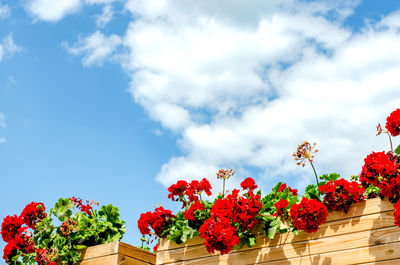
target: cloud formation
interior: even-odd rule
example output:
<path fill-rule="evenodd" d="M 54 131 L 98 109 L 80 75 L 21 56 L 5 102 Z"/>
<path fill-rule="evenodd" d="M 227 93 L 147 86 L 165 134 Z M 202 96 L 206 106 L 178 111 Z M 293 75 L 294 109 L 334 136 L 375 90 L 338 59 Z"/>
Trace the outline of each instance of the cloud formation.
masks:
<path fill-rule="evenodd" d="M 32 14 L 35 18 L 40 19 L 46 21 L 56 22 L 58 21 L 67 15 L 77 12 L 81 7 L 82 4 L 80 0 L 59 0 L 55 1 L 51 0 L 30 0 L 26 2 L 26 8 L 28 12 Z"/>
<path fill-rule="evenodd" d="M 161 169 L 157 177 L 161 183 L 168 185 L 185 176 L 196 177 L 213 176 L 219 167 L 235 167 L 241 172 L 257 172 L 259 181 L 267 183 L 274 178 L 291 182 L 302 182 L 312 178 L 312 172 L 297 167 L 291 157 L 297 146 L 305 140 L 318 142 L 320 151 L 315 161 L 320 172 L 335 171 L 347 176 L 359 173 L 363 158 L 373 149 L 378 152 L 387 146 L 384 138 L 375 137 L 375 127 L 378 122 L 384 122 L 386 116 L 400 105 L 400 60 L 398 50 L 400 43 L 399 11 L 389 15 L 375 24 L 367 24 L 358 34 L 343 23 L 360 1 L 322 1 L 306 2 L 291 0 L 255 1 L 251 5 L 244 1 L 128 0 L 125 7 L 136 17 L 129 25 L 124 37 L 106 36 L 99 32 L 93 34 L 98 41 L 91 41 L 91 36 L 80 40 L 80 44 L 69 52 L 84 55 L 83 63 L 88 66 L 113 54 L 117 46 L 122 45 L 129 51 L 121 63 L 132 79 L 130 91 L 135 101 L 142 105 L 149 115 L 166 129 L 178 134 L 182 156 L 173 157 Z"/>
<path fill-rule="evenodd" d="M 22 47 L 15 44 L 13 39 L 12 34 L 10 34 L 5 37 L 4 37 L 0 43 L 0 62 L 6 57 L 10 57 L 15 53 L 23 51 L 23 49 Z"/>
<path fill-rule="evenodd" d="M 68 51 L 70 53 L 74 55 L 79 55 L 84 54 L 82 62 L 84 66 L 97 65 L 102 65 L 104 61 L 110 57 L 121 43 L 121 37 L 116 35 L 104 36 L 101 32 L 97 31 L 96 32 L 86 37 L 80 37 L 77 43 L 71 46 L 64 42 L 63 45 Z"/>
<path fill-rule="evenodd" d="M 1 5 L 0 3 L 0 21 L 1 19 L 5 19 L 7 18 L 11 15 L 11 11 L 8 5 Z"/>
<path fill-rule="evenodd" d="M 112 9 L 111 4 L 117 0 L 59 0 L 55 1 L 51 0 L 26 0 L 25 3 L 25 8 L 35 19 L 52 22 L 57 22 L 67 16 L 75 13 L 81 10 L 84 5 L 104 5 L 102 14 L 97 16 L 97 24 L 101 27 L 108 23 L 112 18 Z M 1 13 L 1 6 L 0 8 L 0 15 Z"/>

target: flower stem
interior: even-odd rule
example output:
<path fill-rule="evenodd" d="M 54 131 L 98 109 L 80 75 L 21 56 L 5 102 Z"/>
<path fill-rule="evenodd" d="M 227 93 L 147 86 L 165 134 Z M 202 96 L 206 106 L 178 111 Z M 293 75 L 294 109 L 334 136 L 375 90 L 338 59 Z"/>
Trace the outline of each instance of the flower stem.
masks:
<path fill-rule="evenodd" d="M 311 160 L 309 158 L 309 161 L 312 167 L 316 178 L 317 185 L 319 188 L 319 183 L 317 174 L 314 166 Z"/>
<path fill-rule="evenodd" d="M 392 140 L 389 132 L 387 133 L 389 138 L 390 143 L 391 151 L 393 154 L 393 149 Z"/>
<path fill-rule="evenodd" d="M 225 196 L 225 178 L 223 178 L 223 199 Z"/>

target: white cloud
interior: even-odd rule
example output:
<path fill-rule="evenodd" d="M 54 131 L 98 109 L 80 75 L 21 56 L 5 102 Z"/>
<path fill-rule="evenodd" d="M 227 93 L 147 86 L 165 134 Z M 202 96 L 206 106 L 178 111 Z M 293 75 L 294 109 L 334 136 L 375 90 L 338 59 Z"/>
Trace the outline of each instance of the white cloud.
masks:
<path fill-rule="evenodd" d="M 320 151 L 315 162 L 320 171 L 339 171 L 346 176 L 359 173 L 363 159 L 372 149 L 379 150 L 387 146 L 385 138 L 375 137 L 375 127 L 378 122 L 384 122 L 386 116 L 400 105 L 400 81 L 396 78 L 400 73 L 399 53 L 400 35 L 393 27 L 398 27 L 396 13 L 382 20 L 385 26 L 367 27 L 358 35 L 342 25 L 343 18 L 353 13 L 353 8 L 359 1 L 336 2 L 328 1 L 300 4 L 296 1 L 258 1 L 252 5 L 238 1 L 181 1 L 177 0 L 147 1 L 129 0 L 125 7 L 139 18 L 130 24 L 123 43 L 130 49 L 129 59 L 122 64 L 132 77 L 131 94 L 147 110 L 150 116 L 166 127 L 175 131 L 180 135 L 179 145 L 185 155 L 171 158 L 162 168 L 157 179 L 167 186 L 183 176 L 202 176 L 211 174 L 220 167 L 252 167 L 260 170 L 260 182 L 274 178 L 297 175 L 297 182 L 312 178 L 312 171 L 296 167 L 290 155 L 303 140 L 317 141 Z M 336 14 L 337 20 L 328 20 L 325 15 L 332 16 L 332 12 Z"/>
<path fill-rule="evenodd" d="M 102 12 L 100 15 L 96 15 L 96 23 L 97 27 L 102 28 L 104 27 L 112 20 L 114 13 L 112 6 L 113 5 L 108 4 L 103 6 Z"/>
<path fill-rule="evenodd" d="M 115 36 L 113 41 L 99 32 L 79 41 L 79 45 L 69 49 L 72 54 L 84 54 L 83 64 L 89 65 L 115 55 L 116 47 L 122 44 L 129 52 L 120 63 L 132 78 L 130 91 L 135 101 L 142 105 L 149 115 L 165 128 L 173 130 L 179 137 L 178 143 L 183 153 L 162 166 L 157 179 L 167 186 L 181 177 L 213 176 L 218 168 L 239 168 L 242 173 L 251 168 L 259 172 L 258 180 L 271 186 L 271 179 L 295 182 L 300 186 L 313 177 L 311 169 L 296 167 L 291 155 L 303 140 L 316 141 L 320 150 L 315 161 L 319 172 L 337 171 L 345 176 L 359 173 L 363 158 L 372 150 L 378 151 L 388 146 L 384 137 L 375 137 L 375 127 L 378 122 L 383 123 L 390 112 L 400 106 L 400 62 L 398 48 L 400 44 L 398 13 L 391 14 L 375 25 L 368 25 L 358 34 L 343 24 L 344 18 L 352 14 L 359 1 L 315 1 L 307 3 L 293 0 L 277 0 L 273 1 L 255 0 L 250 5 L 247 1 L 127 0 L 125 7 L 135 16 L 122 40 Z"/>
<path fill-rule="evenodd" d="M 0 144 L 6 143 L 6 139 L 4 137 L 0 137 Z"/>
<path fill-rule="evenodd" d="M 42 21 L 56 22 L 71 14 L 73 14 L 81 10 L 84 5 L 104 5 L 103 9 L 102 14 L 96 16 L 96 24 L 102 27 L 106 24 L 112 19 L 113 13 L 111 4 L 116 1 L 121 1 L 119 0 L 55 0 L 25 0 L 25 9 L 32 15 L 37 19 L 44 20 Z M 1 6 L 0 8 L 0 16 L 1 14 Z"/>
<path fill-rule="evenodd" d="M 1 5 L 0 3 L 0 19 L 4 19 L 8 18 L 11 14 L 11 11 L 8 5 Z"/>
<path fill-rule="evenodd" d="M 121 43 L 121 38 L 116 35 L 105 36 L 101 32 L 97 31 L 94 33 L 86 37 L 82 38 L 80 37 L 77 43 L 70 47 L 67 43 L 63 43 L 63 45 L 71 54 L 75 55 L 79 55 L 84 54 L 83 61 L 83 65 L 87 66 L 94 65 L 101 65 L 108 57 L 113 55 L 115 51 Z"/>
<path fill-rule="evenodd" d="M 35 18 L 40 19 L 46 21 L 56 22 L 68 15 L 76 12 L 80 10 L 82 4 L 80 0 L 56 0 L 58 1 L 50 0 L 26 0 L 26 8 L 28 12 L 32 14 Z"/>
<path fill-rule="evenodd" d="M 22 47 L 15 44 L 13 39 L 12 34 L 10 34 L 5 37 L 4 37 L 0 43 L 0 62 L 2 61 L 4 57 L 9 57 L 18 52 L 20 52 L 24 49 Z"/>
<path fill-rule="evenodd" d="M 0 113 L 0 128 L 5 128 L 6 127 L 5 116 L 3 113 Z"/>

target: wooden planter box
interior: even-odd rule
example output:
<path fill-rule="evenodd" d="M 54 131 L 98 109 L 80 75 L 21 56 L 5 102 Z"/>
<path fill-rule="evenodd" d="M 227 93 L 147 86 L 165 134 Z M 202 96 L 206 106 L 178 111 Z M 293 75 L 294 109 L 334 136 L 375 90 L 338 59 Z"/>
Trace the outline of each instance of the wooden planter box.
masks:
<path fill-rule="evenodd" d="M 106 244 L 90 247 L 82 251 L 81 256 L 81 262 L 79 262 L 79 265 L 143 265 L 156 264 L 156 256 L 154 253 L 146 251 L 136 247 L 120 242 L 114 242 Z"/>
<path fill-rule="evenodd" d="M 172 264 L 176 265 L 185 264 L 189 265 L 204 264 L 210 265 L 217 264 L 241 265 L 248 264 L 256 264 L 277 265 L 291 264 L 302 265 L 319 264 L 323 265 L 368 264 L 391 265 L 400 264 L 400 227 L 394 226 L 393 205 L 387 201 L 376 198 L 355 204 L 350 208 L 348 213 L 338 212 L 330 212 L 326 223 L 315 233 L 309 234 L 302 232 L 297 235 L 290 233 L 278 234 L 272 241 L 265 237 L 260 230 L 256 231 L 257 237 L 257 245 L 251 248 L 244 247 L 227 255 L 209 254 L 206 249 L 200 236 L 190 240 L 186 244 L 178 245 L 171 241 L 161 239 L 157 254 L 157 264 Z"/>

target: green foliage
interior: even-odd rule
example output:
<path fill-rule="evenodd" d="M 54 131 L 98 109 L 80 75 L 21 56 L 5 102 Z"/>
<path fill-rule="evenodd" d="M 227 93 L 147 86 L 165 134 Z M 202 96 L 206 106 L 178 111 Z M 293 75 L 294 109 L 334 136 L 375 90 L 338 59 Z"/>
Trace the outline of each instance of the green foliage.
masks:
<path fill-rule="evenodd" d="M 332 173 L 330 174 L 325 174 L 320 176 L 319 178 L 322 180 L 327 181 L 325 182 L 334 181 L 339 179 L 342 177 L 337 173 Z"/>
<path fill-rule="evenodd" d="M 191 221 L 187 220 L 184 216 L 184 212 L 179 212 L 176 217 L 172 219 L 171 225 L 163 232 L 163 236 L 168 236 L 166 238 L 174 241 L 179 244 L 186 242 L 188 239 L 192 238 L 197 235 L 199 235 L 198 231 L 200 227 L 210 216 L 210 211 L 214 203 L 207 201 L 201 201 L 204 206 L 205 210 L 203 211 L 198 210 L 194 211 L 194 216 L 196 219 L 196 221 Z"/>
<path fill-rule="evenodd" d="M 354 175 L 352 176 L 351 176 L 350 180 L 353 181 L 358 181 L 359 179 L 359 175 Z"/>
<path fill-rule="evenodd" d="M 317 185 L 315 185 L 311 184 L 307 186 L 305 190 L 304 197 L 311 199 L 318 199 L 316 200 L 321 201 L 320 197 L 321 195 L 321 194 L 320 190 L 319 190 Z M 324 185 L 324 183 L 319 183 L 322 185 Z"/>
<path fill-rule="evenodd" d="M 173 225 L 164 231 L 164 235 L 167 235 L 167 239 L 168 239 L 175 241 L 178 245 L 187 241 L 187 239 L 192 238 L 196 235 L 198 235 L 198 232 L 190 226 L 188 220 L 185 219 L 184 214 L 183 212 L 179 212 L 173 221 Z"/>
<path fill-rule="evenodd" d="M 56 258 L 57 264 L 74 264 L 78 262 L 80 258 L 79 250 L 87 247 L 111 242 L 120 240 L 125 232 L 125 222 L 121 220 L 118 212 L 118 208 L 111 205 L 102 206 L 99 211 L 92 209 L 90 215 L 84 212 L 77 212 L 73 215 L 74 205 L 70 199 L 60 198 L 48 216 L 38 223 L 34 232 L 34 238 L 35 247 L 44 249 L 53 250 L 57 253 Z M 53 225 L 53 217 L 57 218 L 63 225 L 57 226 Z M 71 225 L 71 229 L 67 232 L 61 227 L 66 224 Z M 31 264 L 31 258 L 24 256 L 24 264 Z"/>
<path fill-rule="evenodd" d="M 379 196 L 380 192 L 380 188 L 378 187 L 373 186 L 373 184 L 370 184 L 366 189 L 365 193 L 367 197 L 367 198 L 371 198 Z"/>
<path fill-rule="evenodd" d="M 294 228 L 288 218 L 289 213 L 287 211 L 282 218 L 281 216 L 275 217 L 273 215 L 277 210 L 274 204 L 283 199 L 288 201 L 288 205 L 287 209 L 290 209 L 294 204 L 298 202 L 298 196 L 293 195 L 287 186 L 283 191 L 279 192 L 278 193 L 279 189 L 283 183 L 279 181 L 272 189 L 270 193 L 262 198 L 263 208 L 260 213 L 260 218 L 263 224 L 263 232 L 268 238 L 273 239 L 276 233 L 285 233 Z"/>

